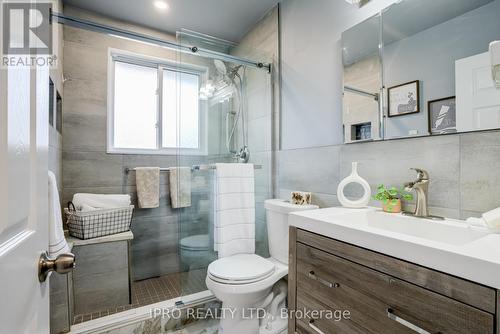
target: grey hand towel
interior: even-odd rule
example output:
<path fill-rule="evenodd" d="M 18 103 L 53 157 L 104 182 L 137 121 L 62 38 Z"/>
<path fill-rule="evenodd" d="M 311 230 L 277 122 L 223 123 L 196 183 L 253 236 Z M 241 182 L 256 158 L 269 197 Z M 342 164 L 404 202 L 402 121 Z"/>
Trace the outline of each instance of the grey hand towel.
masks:
<path fill-rule="evenodd" d="M 159 181 L 160 167 L 140 167 L 135 169 L 136 171 L 136 182 L 139 208 L 155 208 L 159 207 Z"/>

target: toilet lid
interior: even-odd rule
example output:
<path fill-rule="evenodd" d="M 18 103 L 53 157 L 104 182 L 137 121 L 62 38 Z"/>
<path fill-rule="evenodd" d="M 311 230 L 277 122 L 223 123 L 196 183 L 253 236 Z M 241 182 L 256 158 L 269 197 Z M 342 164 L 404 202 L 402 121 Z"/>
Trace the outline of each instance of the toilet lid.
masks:
<path fill-rule="evenodd" d="M 205 234 L 203 235 L 195 235 L 183 238 L 180 241 L 180 247 L 183 249 L 201 251 L 205 251 L 209 249 L 209 236 Z"/>
<path fill-rule="evenodd" d="M 219 259 L 211 263 L 208 268 L 209 275 L 216 280 L 221 281 L 228 281 L 234 283 L 251 283 L 265 278 L 269 276 L 274 272 L 275 266 L 273 263 L 255 254 L 240 254 Z"/>

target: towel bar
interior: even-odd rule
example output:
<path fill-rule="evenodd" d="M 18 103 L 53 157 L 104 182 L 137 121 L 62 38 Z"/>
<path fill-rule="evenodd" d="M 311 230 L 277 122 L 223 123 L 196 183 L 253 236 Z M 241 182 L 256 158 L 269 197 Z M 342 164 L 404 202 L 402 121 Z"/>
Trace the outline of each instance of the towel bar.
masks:
<path fill-rule="evenodd" d="M 215 164 L 211 164 L 209 165 L 194 165 L 191 167 L 191 171 L 200 171 L 213 169 L 217 168 Z M 125 174 L 127 174 L 132 171 L 134 171 L 137 169 L 135 168 L 128 168 L 128 167 L 124 169 Z M 163 172 L 167 172 L 171 170 L 171 168 L 160 168 L 160 171 Z M 264 167 L 261 165 L 254 165 L 254 169 L 261 169 Z"/>

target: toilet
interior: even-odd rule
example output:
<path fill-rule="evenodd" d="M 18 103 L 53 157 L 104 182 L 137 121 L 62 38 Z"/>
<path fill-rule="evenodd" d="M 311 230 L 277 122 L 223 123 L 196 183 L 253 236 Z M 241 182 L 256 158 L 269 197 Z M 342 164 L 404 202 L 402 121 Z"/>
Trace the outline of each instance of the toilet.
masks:
<path fill-rule="evenodd" d="M 288 274 L 288 237 L 289 231 L 288 214 L 295 211 L 300 211 L 318 209 L 317 205 L 295 205 L 280 199 L 271 199 L 265 201 L 267 227 L 270 258 L 264 258 L 255 254 L 239 254 L 216 260 L 209 265 L 207 271 L 206 284 L 208 288 L 223 304 L 223 310 L 227 310 L 221 319 L 218 333 L 259 334 L 259 315 L 254 310 L 260 308 L 264 308 L 271 303 L 273 296 L 271 292 L 274 285 Z M 276 329 L 275 333 L 282 333 L 283 329 Z"/>
<path fill-rule="evenodd" d="M 201 234 L 199 235 L 193 235 L 182 238 L 179 243 L 180 257 L 181 265 L 184 271 L 189 271 L 199 269 L 206 268 L 206 265 L 215 259 L 214 257 L 213 247 L 210 247 L 210 242 L 208 234 Z"/>

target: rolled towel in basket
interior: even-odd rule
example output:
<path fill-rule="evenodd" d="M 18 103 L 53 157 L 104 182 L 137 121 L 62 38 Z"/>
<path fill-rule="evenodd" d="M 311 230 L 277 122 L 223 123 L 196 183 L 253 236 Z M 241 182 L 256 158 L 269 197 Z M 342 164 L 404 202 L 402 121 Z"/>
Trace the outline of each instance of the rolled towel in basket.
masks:
<path fill-rule="evenodd" d="M 81 210 L 84 208 L 88 209 L 90 207 L 98 209 L 105 209 L 125 207 L 129 206 L 131 203 L 130 195 L 126 194 L 97 194 L 79 193 L 74 194 L 72 202 L 77 210 Z"/>

